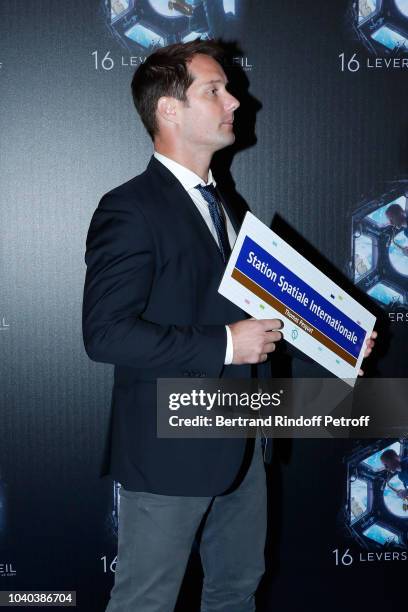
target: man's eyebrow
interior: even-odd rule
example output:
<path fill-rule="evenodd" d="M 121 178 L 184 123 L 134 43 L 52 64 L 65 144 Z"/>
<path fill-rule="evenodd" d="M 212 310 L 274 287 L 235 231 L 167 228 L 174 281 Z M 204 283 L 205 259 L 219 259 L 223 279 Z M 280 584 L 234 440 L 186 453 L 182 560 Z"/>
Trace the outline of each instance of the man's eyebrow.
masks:
<path fill-rule="evenodd" d="M 228 83 L 228 81 L 224 81 L 223 79 L 211 79 L 211 80 L 204 82 L 199 86 L 203 86 L 211 84 L 220 84 L 227 85 Z"/>

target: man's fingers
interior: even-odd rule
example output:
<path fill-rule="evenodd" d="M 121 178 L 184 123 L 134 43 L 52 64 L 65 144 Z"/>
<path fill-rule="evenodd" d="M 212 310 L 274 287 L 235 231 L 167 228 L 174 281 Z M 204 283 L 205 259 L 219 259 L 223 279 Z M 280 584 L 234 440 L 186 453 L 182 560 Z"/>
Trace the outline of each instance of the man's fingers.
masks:
<path fill-rule="evenodd" d="M 276 348 L 276 342 L 280 341 L 283 337 L 283 333 L 276 331 L 272 332 L 267 332 L 265 341 L 264 343 L 263 350 L 267 353 L 273 352 Z"/>
<path fill-rule="evenodd" d="M 263 326 L 265 331 L 277 330 L 282 329 L 284 325 L 282 320 L 277 319 L 260 319 L 259 321 L 261 322 Z"/>
<path fill-rule="evenodd" d="M 273 352 L 275 350 L 276 346 L 274 342 L 266 342 L 263 347 L 263 351 L 267 353 Z"/>
<path fill-rule="evenodd" d="M 259 363 L 267 360 L 268 354 L 274 351 L 276 347 L 275 344 L 283 338 L 283 333 L 277 330 L 283 329 L 283 321 L 276 319 L 251 319 L 249 320 L 244 320 L 229 324 L 232 336 L 233 344 L 233 364 L 250 363 Z"/>
<path fill-rule="evenodd" d="M 370 337 L 366 339 L 365 344 L 368 346 L 373 347 L 375 344 L 375 340 L 377 339 L 378 335 L 377 331 L 373 331 L 370 336 Z"/>
<path fill-rule="evenodd" d="M 268 331 L 266 335 L 266 341 L 269 342 L 276 342 L 280 341 L 283 337 L 283 333 L 279 331 Z"/>
<path fill-rule="evenodd" d="M 366 339 L 365 343 L 365 347 L 364 358 L 366 358 L 371 354 L 372 350 L 375 345 L 375 341 L 379 334 L 375 331 L 373 331 L 370 336 L 370 337 Z M 358 374 L 361 375 L 363 374 Z"/>

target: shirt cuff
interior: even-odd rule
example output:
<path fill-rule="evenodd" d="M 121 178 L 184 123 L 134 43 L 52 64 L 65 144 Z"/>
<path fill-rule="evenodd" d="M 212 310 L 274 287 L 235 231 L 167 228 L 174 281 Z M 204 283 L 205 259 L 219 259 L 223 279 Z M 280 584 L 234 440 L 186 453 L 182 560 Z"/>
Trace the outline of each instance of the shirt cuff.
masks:
<path fill-rule="evenodd" d="M 226 351 L 224 365 L 229 365 L 232 363 L 233 357 L 233 347 L 232 334 L 230 329 L 228 325 L 226 325 L 227 341 Z"/>

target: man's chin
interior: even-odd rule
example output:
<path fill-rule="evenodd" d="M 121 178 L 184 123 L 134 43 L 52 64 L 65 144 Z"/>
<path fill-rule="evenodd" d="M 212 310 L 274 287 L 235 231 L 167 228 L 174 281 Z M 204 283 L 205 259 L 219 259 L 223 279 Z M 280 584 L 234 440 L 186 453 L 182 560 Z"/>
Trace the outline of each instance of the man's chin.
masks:
<path fill-rule="evenodd" d="M 235 135 L 233 131 L 232 131 L 228 134 L 224 134 L 222 138 L 220 138 L 219 146 L 218 149 L 221 149 L 231 145 L 235 142 Z"/>

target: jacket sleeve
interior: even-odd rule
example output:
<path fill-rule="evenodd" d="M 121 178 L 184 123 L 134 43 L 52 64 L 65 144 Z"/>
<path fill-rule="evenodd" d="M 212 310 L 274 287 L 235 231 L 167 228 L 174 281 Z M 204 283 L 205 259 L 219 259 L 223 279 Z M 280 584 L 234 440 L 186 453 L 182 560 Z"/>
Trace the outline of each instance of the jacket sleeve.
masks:
<path fill-rule="evenodd" d="M 136 204 L 124 206 L 119 195 L 111 193 L 103 197 L 93 215 L 87 237 L 85 260 L 87 267 L 84 288 L 82 318 L 82 327 L 85 350 L 92 360 L 137 368 L 158 368 L 169 365 L 196 369 L 209 376 L 218 377 L 223 367 L 226 348 L 226 331 L 224 325 L 162 325 L 145 320 L 142 315 L 147 306 L 155 272 L 155 249 L 153 235 L 143 214 Z"/>

